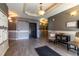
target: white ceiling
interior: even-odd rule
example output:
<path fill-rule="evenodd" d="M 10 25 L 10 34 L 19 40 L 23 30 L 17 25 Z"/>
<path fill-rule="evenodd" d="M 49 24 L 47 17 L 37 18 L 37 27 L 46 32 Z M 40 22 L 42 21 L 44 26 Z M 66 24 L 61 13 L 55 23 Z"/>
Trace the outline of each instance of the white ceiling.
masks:
<path fill-rule="evenodd" d="M 12 11 L 18 14 L 18 17 L 26 18 L 35 19 L 39 19 L 41 17 L 38 17 L 30 16 L 24 13 L 23 10 L 23 5 L 25 4 L 21 3 L 7 3 L 7 5 L 10 11 Z M 77 4 L 71 4 L 66 3 L 62 4 L 48 12 L 48 13 L 43 16 L 47 18 L 49 17 L 59 13 L 66 10 L 75 6 L 77 6 Z M 26 4 L 27 6 L 28 11 L 34 13 L 35 11 L 35 13 L 39 10 L 35 7 L 38 6 L 39 8 L 39 3 L 28 3 Z M 46 3 L 48 4 L 44 3 L 44 9 L 48 7 L 48 6 L 52 4 L 48 3 Z"/>

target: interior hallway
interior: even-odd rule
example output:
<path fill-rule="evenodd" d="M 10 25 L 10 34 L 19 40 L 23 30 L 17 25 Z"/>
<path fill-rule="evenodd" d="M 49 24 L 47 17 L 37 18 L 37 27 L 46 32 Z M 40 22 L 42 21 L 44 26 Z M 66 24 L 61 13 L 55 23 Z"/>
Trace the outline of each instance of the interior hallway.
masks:
<path fill-rule="evenodd" d="M 31 39 L 27 40 L 22 40 L 10 41 L 10 47 L 6 53 L 5 56 L 38 56 L 38 55 L 35 50 L 34 48 L 42 46 L 48 46 L 49 47 L 58 53 L 63 56 L 76 56 L 76 52 L 74 51 L 67 51 L 67 50 L 64 46 L 57 44 L 58 45 L 53 44 L 53 42 L 48 43 L 46 40 L 42 39 Z"/>

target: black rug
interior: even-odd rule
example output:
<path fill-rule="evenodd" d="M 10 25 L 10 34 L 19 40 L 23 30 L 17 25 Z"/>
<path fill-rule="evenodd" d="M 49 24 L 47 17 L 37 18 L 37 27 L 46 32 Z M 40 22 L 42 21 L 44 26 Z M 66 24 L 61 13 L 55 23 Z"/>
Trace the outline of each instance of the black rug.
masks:
<path fill-rule="evenodd" d="M 39 56 L 62 56 L 47 46 L 44 46 L 42 47 L 35 48 L 35 49 Z"/>

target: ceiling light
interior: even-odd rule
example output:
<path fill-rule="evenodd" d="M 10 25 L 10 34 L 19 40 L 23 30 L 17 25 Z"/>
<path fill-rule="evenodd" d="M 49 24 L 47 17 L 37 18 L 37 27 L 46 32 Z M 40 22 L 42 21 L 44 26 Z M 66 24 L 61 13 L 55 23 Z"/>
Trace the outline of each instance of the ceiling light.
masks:
<path fill-rule="evenodd" d="M 14 11 L 9 11 L 9 17 L 17 17 L 18 16 L 17 13 L 13 12 Z"/>
<path fill-rule="evenodd" d="M 44 25 L 48 24 L 48 20 L 45 18 L 41 18 L 40 21 L 40 26 L 41 24 Z"/>
<path fill-rule="evenodd" d="M 69 14 L 72 16 L 76 16 L 77 15 L 77 11 L 74 11 Z"/>
<path fill-rule="evenodd" d="M 41 10 L 37 13 L 41 16 L 43 16 L 45 13 L 45 11 L 43 10 Z"/>
<path fill-rule="evenodd" d="M 40 3 L 40 10 L 38 12 L 39 15 L 42 16 L 46 13 L 45 12 L 43 9 L 42 3 Z"/>

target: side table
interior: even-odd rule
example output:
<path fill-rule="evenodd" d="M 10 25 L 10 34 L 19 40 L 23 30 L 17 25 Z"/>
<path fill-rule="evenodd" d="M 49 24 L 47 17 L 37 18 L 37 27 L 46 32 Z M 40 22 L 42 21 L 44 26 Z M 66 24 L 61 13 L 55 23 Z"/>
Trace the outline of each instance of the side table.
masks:
<path fill-rule="evenodd" d="M 79 55 L 79 43 L 72 41 L 68 42 L 67 43 L 67 50 L 72 49 L 76 50 L 77 52 L 78 57 Z M 71 46 L 71 45 L 75 47 L 73 49 Z"/>

